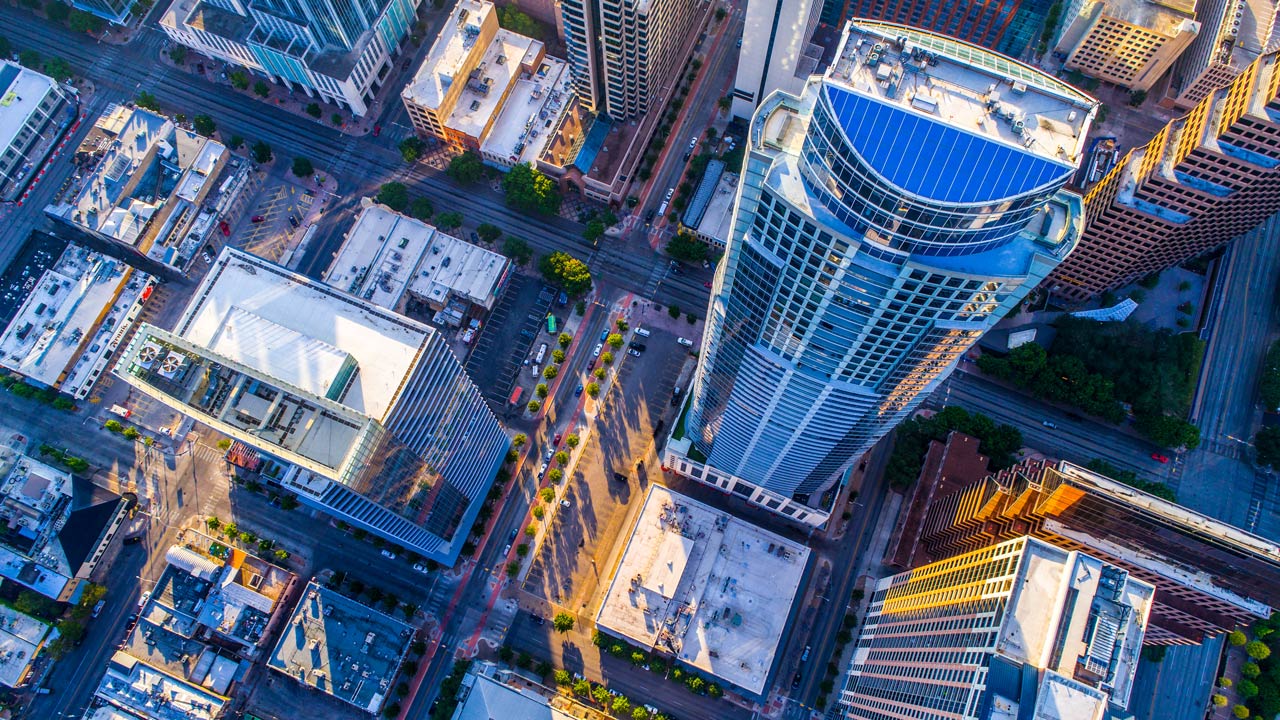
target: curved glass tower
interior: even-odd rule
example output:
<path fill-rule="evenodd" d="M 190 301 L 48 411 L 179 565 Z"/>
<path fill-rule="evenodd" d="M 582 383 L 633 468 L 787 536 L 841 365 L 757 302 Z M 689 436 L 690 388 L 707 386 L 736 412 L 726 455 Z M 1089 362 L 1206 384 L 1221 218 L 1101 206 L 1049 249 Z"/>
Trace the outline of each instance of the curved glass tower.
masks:
<path fill-rule="evenodd" d="M 1050 76 L 980 47 L 905 26 L 856 20 L 847 26 L 836 61 L 825 76 L 810 79 L 800 97 L 774 92 L 752 118 L 733 229 L 710 302 L 706 338 L 685 413 L 674 429 L 666 453 L 666 466 L 804 522 L 822 524 L 833 488 L 849 466 L 914 409 L 947 376 L 961 355 L 1047 275 L 1076 246 L 1082 221 L 1079 196 L 1061 191 L 1080 161 L 1096 101 Z"/>

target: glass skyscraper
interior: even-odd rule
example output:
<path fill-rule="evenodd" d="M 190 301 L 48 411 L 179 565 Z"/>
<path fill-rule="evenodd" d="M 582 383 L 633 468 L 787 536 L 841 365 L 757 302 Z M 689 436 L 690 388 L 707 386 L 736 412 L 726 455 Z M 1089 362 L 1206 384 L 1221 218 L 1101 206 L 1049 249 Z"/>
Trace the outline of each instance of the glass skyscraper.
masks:
<path fill-rule="evenodd" d="M 1061 190 L 1078 166 L 1096 101 L 1042 72 L 966 42 L 894 24 L 856 21 L 847 26 L 837 57 L 824 77 L 810 79 L 799 97 L 778 91 L 764 100 L 751 121 L 734 225 L 708 309 L 707 331 L 687 409 L 674 429 L 666 454 L 667 467 L 808 524 L 825 523 L 833 488 L 851 464 L 921 403 L 980 336 L 1020 302 L 1078 243 L 1082 217 L 1079 197 Z"/>

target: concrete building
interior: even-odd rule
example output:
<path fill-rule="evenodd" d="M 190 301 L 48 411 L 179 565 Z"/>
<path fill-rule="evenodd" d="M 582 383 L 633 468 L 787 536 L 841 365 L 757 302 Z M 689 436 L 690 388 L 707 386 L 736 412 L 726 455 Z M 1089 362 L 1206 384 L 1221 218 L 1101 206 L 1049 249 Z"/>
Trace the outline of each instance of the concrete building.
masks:
<path fill-rule="evenodd" d="M 513 268 L 508 258 L 444 233 L 428 224 L 395 212 L 382 205 L 370 204 L 361 212 L 323 278 L 329 285 L 381 307 L 405 314 L 407 310 L 435 312 L 432 321 L 458 328 L 468 319 L 483 315 L 492 308 L 508 282 Z"/>
<path fill-rule="evenodd" d="M 307 586 L 267 663 L 268 667 L 302 683 L 352 705 L 367 713 L 378 714 L 395 686 L 395 679 L 413 638 L 414 627 L 319 585 L 313 580 Z"/>
<path fill-rule="evenodd" d="M 1164 102 L 1185 111 L 1191 109 L 1214 91 L 1226 86 L 1261 55 L 1280 46 L 1280 26 L 1277 22 L 1277 3 L 1273 0 L 1207 0 L 1197 5 L 1197 18 L 1202 24 L 1202 30 L 1181 55 L 1172 68 Z"/>
<path fill-rule="evenodd" d="M 596 114 L 604 114 L 616 121 L 630 120 L 648 114 L 651 109 L 660 108 L 684 72 L 685 63 L 695 44 L 695 34 L 711 5 L 701 0 L 561 0 L 560 4 L 569 62 L 578 97 L 586 108 Z"/>
<path fill-rule="evenodd" d="M 300 501 L 447 565 L 454 563 L 511 442 L 439 332 L 430 327 L 243 252 L 226 248 L 214 263 L 172 332 L 143 323 L 115 365 L 116 375 L 161 402 L 292 466 L 280 478 L 284 487 L 298 494 Z"/>
<path fill-rule="evenodd" d="M 1054 51 L 1065 58 L 1064 68 L 1078 71 L 1096 79 L 1135 91 L 1146 92 L 1167 72 L 1200 31 L 1200 24 L 1195 18 L 1195 0 L 1073 0 L 1065 9 L 1062 29 L 1055 44 Z"/>
<path fill-rule="evenodd" d="M 732 231 L 739 176 L 737 173 L 724 173 L 719 178 L 701 216 L 700 220 L 693 229 L 696 237 L 717 250 L 723 251 Z"/>
<path fill-rule="evenodd" d="M 250 70 L 290 89 L 301 89 L 310 96 L 347 109 L 357 116 L 365 116 L 376 93 L 386 80 L 416 20 L 420 0 L 174 0 L 160 17 L 159 26 L 172 40 L 205 55 Z"/>
<path fill-rule="evenodd" d="M 748 0 L 734 87 L 731 93 L 733 100 L 731 111 L 737 117 L 750 117 L 760 101 L 776 90 L 799 96 L 808 77 L 817 72 L 823 49 L 812 42 L 823 4 L 821 0 Z"/>
<path fill-rule="evenodd" d="M 1120 568 L 1081 552 L 1064 550 L 1026 536 L 949 558 L 878 581 L 857 644 L 837 714 L 848 720 L 879 720 L 887 717 L 979 719 L 1034 718 L 1041 720 L 1100 720 L 1128 706 L 1154 588 Z"/>
<path fill-rule="evenodd" d="M 542 42 L 498 27 L 496 7 L 485 0 L 464 0 L 454 8 L 427 56 L 400 95 L 418 134 L 436 138 L 456 149 L 480 152 L 488 163 L 505 170 L 520 162 L 534 162 L 552 136 L 552 130 L 571 98 L 570 89 L 571 79 L 562 60 L 546 56 Z"/>
<path fill-rule="evenodd" d="M 1015 58 L 1024 58 L 1037 48 L 1042 32 L 1050 20 L 1049 12 L 1054 0 L 997 0 L 985 2 L 950 3 L 937 0 L 824 0 L 820 22 L 833 27 L 841 27 L 847 20 L 855 18 L 883 21 L 914 26 L 981 46 Z"/>
<path fill-rule="evenodd" d="M 128 507 L 121 497 L 96 487 L 92 483 L 24 454 L 26 438 L 8 431 L 4 445 L 0 445 L 0 578 L 21 585 L 52 599 L 75 603 L 125 518 Z"/>
<path fill-rule="evenodd" d="M 64 0 L 73 7 L 90 13 L 117 25 L 127 25 L 133 18 L 132 10 L 137 0 Z"/>
<path fill-rule="evenodd" d="M 0 684 L 13 689 L 26 681 L 30 673 L 32 664 L 46 643 L 56 638 L 59 634 L 47 623 L 20 612 L 6 605 L 0 605 Z"/>
<path fill-rule="evenodd" d="M 78 399 L 86 398 L 126 334 L 132 329 L 155 285 L 154 279 L 121 261 L 69 243 L 56 263 L 37 278 L 30 292 L 0 336 L 0 365 L 22 375 L 29 383 L 57 389 Z"/>
<path fill-rule="evenodd" d="M 1157 588 L 1146 639 L 1147 644 L 1190 644 L 1266 617 L 1280 604 L 1280 545 L 1066 462 L 1028 461 L 957 489 L 947 488 L 930 499 L 917 537 L 911 541 L 916 563 L 973 550 L 1026 534 L 1065 549 L 1081 550 L 1123 569 Z M 936 481 L 922 475 L 922 481 Z"/>
<path fill-rule="evenodd" d="M 223 213 L 236 202 L 248 181 L 249 163 L 233 155 L 225 145 L 178 126 L 169 118 L 131 106 L 113 106 L 100 117 L 77 151 L 77 161 L 94 165 L 62 203 L 46 207 L 46 214 L 123 251 L 125 258 L 136 254 L 177 269 L 186 269 L 208 243 L 223 236 L 217 225 Z"/>
<path fill-rule="evenodd" d="M 21 198 L 46 158 L 75 119 L 78 103 L 55 79 L 0 58 L 0 201 L 15 201 Z"/>
<path fill-rule="evenodd" d="M 707 313 L 707 329 L 687 408 L 666 446 L 664 466 L 807 525 L 825 523 L 836 487 L 850 466 L 941 384 L 964 353 L 1037 285 L 1077 243 L 1082 217 L 1079 196 L 1059 191 L 1078 168 L 1095 101 L 1039 70 L 959 41 L 898 25 L 856 21 L 847 26 L 836 60 L 825 76 L 812 78 L 800 97 L 778 92 L 762 103 L 752 121 L 732 232 Z"/>
<path fill-rule="evenodd" d="M 753 697 L 765 696 L 776 653 L 792 618 L 796 593 L 805 572 L 810 549 L 656 484 L 650 488 L 598 611 L 596 623 L 599 630 L 676 660 L 741 689 Z"/>
<path fill-rule="evenodd" d="M 88 720 L 115 720 L 120 717 L 129 720 L 213 720 L 221 716 L 228 703 L 229 698 L 192 681 L 185 680 L 181 673 L 168 671 L 154 666 L 121 649 L 115 653 L 108 662 L 106 671 L 84 716 Z M 201 660 L 207 655 L 198 656 Z"/>
<path fill-rule="evenodd" d="M 1055 297 L 1079 302 L 1214 249 L 1250 230 L 1280 209 L 1280 69 L 1275 52 L 1261 56 L 1229 84 L 1206 97 L 1190 113 L 1169 123 L 1147 145 L 1131 150 L 1103 179 L 1089 188 L 1084 200 L 1086 219 L 1084 237 L 1078 249 L 1055 270 L 1045 285 Z"/>

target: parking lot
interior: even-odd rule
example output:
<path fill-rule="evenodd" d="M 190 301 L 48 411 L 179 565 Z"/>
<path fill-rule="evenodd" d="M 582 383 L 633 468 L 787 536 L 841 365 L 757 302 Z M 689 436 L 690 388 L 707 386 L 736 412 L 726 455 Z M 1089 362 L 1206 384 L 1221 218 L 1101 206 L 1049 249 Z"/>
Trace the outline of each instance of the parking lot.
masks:
<path fill-rule="evenodd" d="M 524 360 L 540 330 L 545 330 L 545 318 L 554 298 L 553 290 L 538 280 L 514 273 L 507 287 L 475 341 L 475 346 L 465 364 L 468 374 L 480 389 L 496 414 L 503 416 L 512 409 L 508 402 Z"/>
<path fill-rule="evenodd" d="M 305 218 L 315 202 L 315 192 L 288 181 L 274 179 L 267 182 L 250 205 L 250 211 L 239 220 L 228 243 L 269 261 L 279 261 L 290 244 L 300 240 L 300 233 L 305 230 Z M 298 224 L 296 229 L 290 221 L 291 216 Z M 254 218 L 263 218 L 257 222 L 253 222 Z"/>
<path fill-rule="evenodd" d="M 586 609 L 602 576 L 606 574 L 615 541 L 622 537 L 633 499 L 641 498 L 648 483 L 656 480 L 662 475 L 653 432 L 659 420 L 667 419 L 666 428 L 675 409 L 670 399 L 684 365 L 693 361 L 686 347 L 676 343 L 676 334 L 652 327 L 650 337 L 627 336 L 647 346 L 640 358 L 618 352 L 620 361 L 613 387 L 605 399 L 571 479 L 568 493 L 569 507 L 558 507 L 550 521 L 552 525 L 521 588 L 532 599 L 577 611 Z"/>

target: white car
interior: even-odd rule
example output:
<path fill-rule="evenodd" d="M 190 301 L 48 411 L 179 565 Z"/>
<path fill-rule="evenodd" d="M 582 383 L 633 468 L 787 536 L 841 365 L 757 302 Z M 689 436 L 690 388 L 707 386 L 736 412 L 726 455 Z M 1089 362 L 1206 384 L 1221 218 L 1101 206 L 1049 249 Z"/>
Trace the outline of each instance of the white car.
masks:
<path fill-rule="evenodd" d="M 598 357 L 603 349 L 603 343 L 599 343 L 594 346 L 592 353 L 592 357 Z"/>
<path fill-rule="evenodd" d="M 543 461 L 539 470 L 538 475 L 540 478 L 544 475 L 547 469 L 548 463 Z"/>
<path fill-rule="evenodd" d="M 146 605 L 152 594 L 151 590 L 142 594 L 138 603 L 139 610 L 142 610 Z"/>
<path fill-rule="evenodd" d="M 683 337 L 678 337 L 677 341 L 681 346 L 691 347 L 693 343 L 690 340 Z"/>
<path fill-rule="evenodd" d="M 393 552 L 387 549 L 383 549 L 381 552 L 382 556 L 392 560 L 396 559 L 397 555 Z"/>
<path fill-rule="evenodd" d="M 567 508 L 571 506 L 571 505 L 570 501 L 566 499 L 562 499 L 560 502 L 562 506 Z"/>
<path fill-rule="evenodd" d="M 412 566 L 414 570 L 423 574 L 429 574 L 428 568 L 422 563 L 416 563 Z"/>

